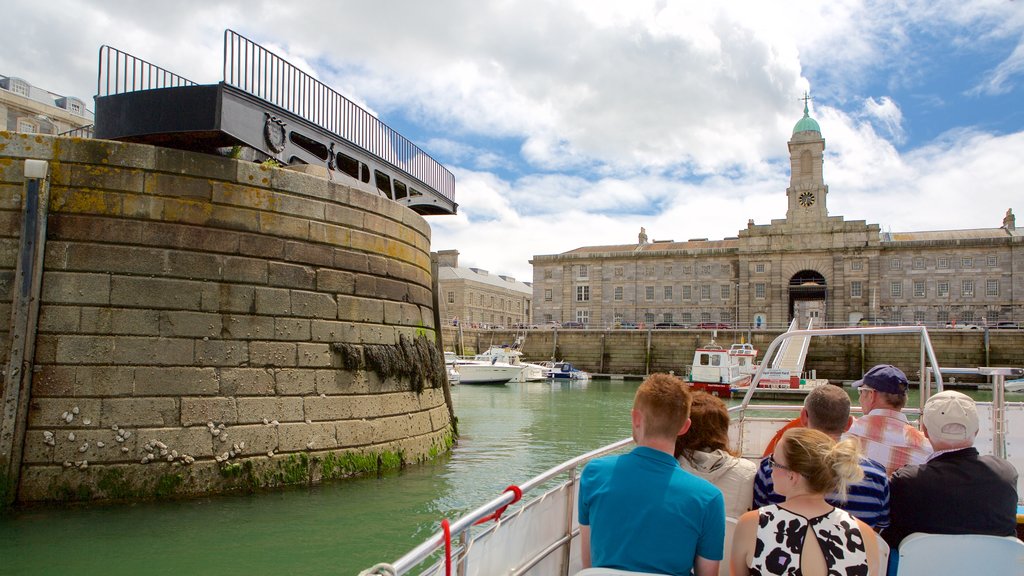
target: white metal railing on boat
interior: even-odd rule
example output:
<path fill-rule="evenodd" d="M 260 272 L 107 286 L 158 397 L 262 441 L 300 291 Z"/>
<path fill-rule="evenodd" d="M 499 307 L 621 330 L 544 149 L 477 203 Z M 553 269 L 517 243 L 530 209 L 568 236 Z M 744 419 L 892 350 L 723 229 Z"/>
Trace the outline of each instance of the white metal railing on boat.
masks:
<path fill-rule="evenodd" d="M 475 576 L 489 574 L 570 576 L 580 563 L 572 548 L 573 537 L 578 533 L 575 514 L 578 485 L 576 481 L 583 466 L 592 459 L 618 451 L 632 444 L 632 439 L 625 439 L 579 456 L 548 470 L 519 486 L 522 495 L 547 484 L 562 474 L 568 474 L 568 479 L 483 528 L 475 535 L 470 534 L 471 527 L 518 500 L 515 493 L 508 491 L 451 523 L 448 541 L 451 546 L 451 567 L 457 576 Z M 1024 375 L 1021 368 L 944 368 L 939 366 L 926 329 L 920 326 L 901 327 L 862 327 L 789 331 L 780 335 L 767 347 L 766 359 L 790 338 L 907 334 L 920 336 L 920 370 L 921 406 L 904 408 L 905 413 L 919 415 L 930 393 L 933 378 L 938 392 L 943 390 L 943 374 L 976 374 L 992 378 L 993 401 L 977 403 L 981 424 L 976 444 L 981 452 L 988 452 L 986 445 L 992 446 L 991 454 L 1010 460 L 1019 471 L 1018 494 L 1024 495 L 1024 402 L 1005 403 L 1003 392 L 1006 378 Z M 762 362 L 741 404 L 731 407 L 730 440 L 744 457 L 759 459 L 766 443 L 792 415 L 800 410 L 800 405 L 749 405 L 767 364 Z M 420 569 L 429 576 L 444 574 L 445 560 L 423 567 L 425 563 L 446 546 L 446 536 L 443 529 L 391 564 L 380 564 L 362 572 L 360 576 L 398 576 Z M 551 556 L 560 550 L 560 557 Z"/>
<path fill-rule="evenodd" d="M 470 547 L 469 531 L 476 523 L 515 502 L 518 497 L 512 491 L 507 492 L 450 523 L 449 538 L 453 541 L 459 539 L 459 546 L 452 545 L 452 562 L 455 574 L 461 575 L 471 573 L 466 557 Z M 615 452 L 633 444 L 633 439 L 627 438 L 569 460 L 534 477 L 517 486 L 524 495 L 563 474 L 569 475 L 566 484 L 574 485 L 582 465 L 595 458 Z M 391 564 L 380 564 L 360 573 L 361 576 L 398 576 L 409 573 L 446 545 L 445 530 L 440 530 L 418 546 Z M 566 524 L 564 536 L 543 549 L 534 557 L 523 559 L 513 572 L 503 572 L 509 574 L 523 574 L 556 550 L 569 546 L 573 533 L 571 521 Z M 573 496 L 567 504 L 570 520 L 575 516 L 571 513 L 575 508 Z M 566 550 L 563 575 L 568 576 L 568 550 Z M 495 524 L 500 527 L 500 521 Z M 494 529 L 494 525 L 487 528 Z"/>

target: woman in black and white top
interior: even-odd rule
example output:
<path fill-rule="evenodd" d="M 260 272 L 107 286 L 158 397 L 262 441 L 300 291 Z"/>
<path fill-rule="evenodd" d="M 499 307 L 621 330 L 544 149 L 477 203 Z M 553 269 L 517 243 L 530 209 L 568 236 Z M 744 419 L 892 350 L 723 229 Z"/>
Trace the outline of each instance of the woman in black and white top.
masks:
<path fill-rule="evenodd" d="M 859 448 L 853 440 L 837 442 L 822 432 L 807 428 L 787 430 L 772 455 L 774 490 L 787 498 L 784 503 L 764 507 L 744 514 L 736 525 L 730 559 L 733 576 L 761 575 L 822 576 L 833 574 L 848 576 L 875 576 L 878 563 L 878 545 L 875 533 L 871 528 L 844 511 L 826 502 L 825 495 L 835 491 L 844 495 L 848 485 L 859 480 L 863 473 L 859 464 Z"/>

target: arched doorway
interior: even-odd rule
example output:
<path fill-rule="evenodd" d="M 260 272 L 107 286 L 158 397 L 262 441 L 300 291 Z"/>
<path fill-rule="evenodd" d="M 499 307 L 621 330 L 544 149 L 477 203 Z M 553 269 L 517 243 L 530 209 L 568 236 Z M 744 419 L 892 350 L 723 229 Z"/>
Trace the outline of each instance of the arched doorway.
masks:
<path fill-rule="evenodd" d="M 824 327 L 827 320 L 826 315 L 827 286 L 824 276 L 813 270 L 803 270 L 793 275 L 789 282 L 789 319 L 799 318 L 798 328 L 806 328 L 813 318 L 815 327 Z"/>

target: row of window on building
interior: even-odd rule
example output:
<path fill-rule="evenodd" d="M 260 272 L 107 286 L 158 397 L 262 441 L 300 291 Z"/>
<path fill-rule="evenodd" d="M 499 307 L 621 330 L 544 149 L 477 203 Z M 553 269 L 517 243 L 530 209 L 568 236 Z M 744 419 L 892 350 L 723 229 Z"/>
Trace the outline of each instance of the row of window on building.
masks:
<path fill-rule="evenodd" d="M 502 311 L 512 311 L 521 312 L 523 303 L 521 300 L 512 300 L 499 297 L 497 299 L 494 295 L 476 294 L 472 292 L 468 292 L 466 296 L 467 300 L 466 305 L 470 306 L 474 305 L 485 306 L 486 299 L 489 298 L 489 304 L 487 307 L 497 310 L 498 305 Z M 450 304 L 455 304 L 455 291 L 447 291 L 447 302 Z"/>
<path fill-rule="evenodd" d="M 976 297 L 976 281 L 972 279 L 961 279 L 960 284 L 960 297 Z M 1000 296 L 1000 283 L 998 279 L 986 279 L 984 282 L 985 290 L 984 296 Z M 923 280 L 914 280 L 912 287 L 912 296 L 922 298 L 927 296 L 927 282 Z M 904 298 L 904 281 L 894 280 L 890 282 L 890 296 L 894 298 Z M 951 283 L 947 281 L 936 281 L 934 296 L 941 297 L 949 297 Z M 863 297 L 863 284 L 859 281 L 851 281 L 850 286 L 850 294 L 851 298 Z"/>
<path fill-rule="evenodd" d="M 693 266 L 683 264 L 680 268 L 682 274 L 686 275 L 698 270 L 701 275 L 724 274 L 731 273 L 731 266 L 727 264 L 704 264 Z M 957 259 L 951 256 L 942 256 L 934 258 L 935 269 L 944 270 L 953 270 Z M 932 260 L 925 257 L 911 257 L 909 261 L 911 269 L 918 270 L 923 270 L 927 269 Z M 977 262 L 983 257 L 964 256 L 959 258 L 959 269 L 975 269 Z M 584 280 L 590 278 L 590 265 L 574 265 L 575 278 Z M 904 263 L 908 260 L 903 257 L 892 257 L 889 261 L 889 270 L 899 270 L 904 269 Z M 850 271 L 863 271 L 865 259 L 850 259 L 849 264 Z M 646 277 L 654 277 L 657 271 L 654 264 L 636 268 L 638 273 L 642 271 Z M 994 254 L 984 256 L 985 265 L 989 267 L 995 267 L 999 265 L 998 256 Z M 766 262 L 754 262 L 753 271 L 758 274 L 766 273 L 768 267 Z M 613 278 L 621 278 L 625 276 L 625 266 L 613 266 L 612 271 Z M 674 271 L 674 266 L 666 263 L 663 267 L 663 274 L 668 275 Z M 544 279 L 549 280 L 553 278 L 553 269 L 547 267 L 544 271 Z"/>

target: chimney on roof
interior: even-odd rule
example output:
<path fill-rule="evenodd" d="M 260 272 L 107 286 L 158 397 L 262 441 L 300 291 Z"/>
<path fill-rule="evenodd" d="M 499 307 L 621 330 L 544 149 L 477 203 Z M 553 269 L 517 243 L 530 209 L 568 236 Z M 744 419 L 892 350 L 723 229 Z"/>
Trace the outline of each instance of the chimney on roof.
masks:
<path fill-rule="evenodd" d="M 438 266 L 445 267 L 458 268 L 458 260 L 459 254 L 458 250 L 443 250 L 436 253 L 437 254 Z"/>

